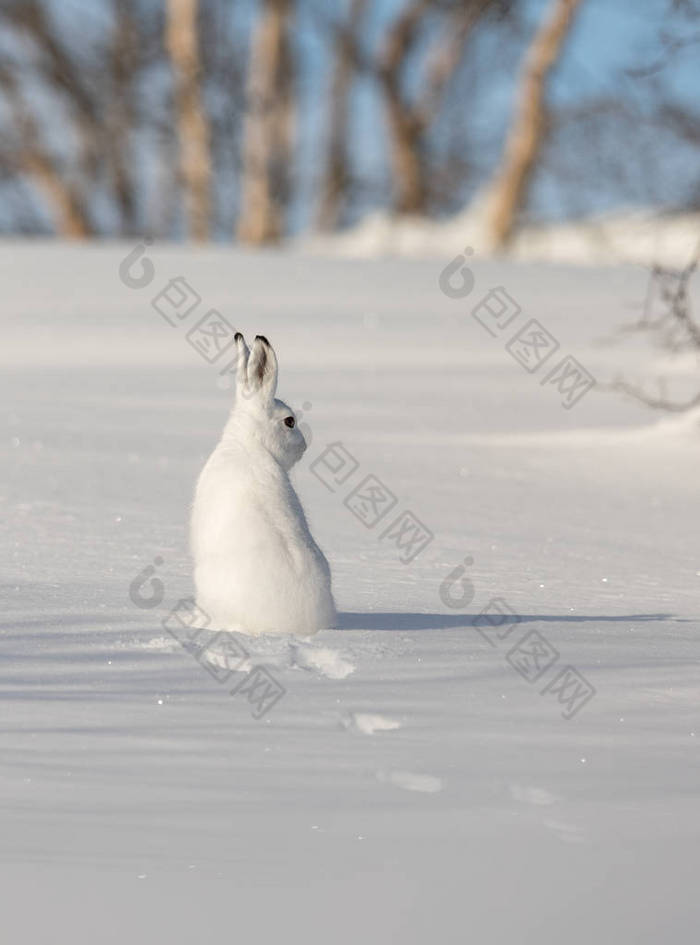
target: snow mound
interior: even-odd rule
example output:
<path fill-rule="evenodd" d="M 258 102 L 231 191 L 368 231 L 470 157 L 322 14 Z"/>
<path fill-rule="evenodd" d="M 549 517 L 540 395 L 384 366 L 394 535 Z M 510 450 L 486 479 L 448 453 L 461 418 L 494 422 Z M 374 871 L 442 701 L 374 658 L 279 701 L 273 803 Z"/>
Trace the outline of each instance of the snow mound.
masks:
<path fill-rule="evenodd" d="M 565 263 L 608 266 L 626 263 L 648 266 L 655 264 L 673 267 L 686 266 L 697 246 L 700 229 L 700 213 L 660 215 L 649 210 L 634 210 L 626 213 L 602 216 L 573 222 L 523 226 L 516 234 L 507 255 L 516 261 Z M 393 217 L 385 213 L 370 214 L 354 227 L 336 234 L 301 238 L 298 246 L 312 253 L 365 258 L 386 256 L 449 257 L 469 246 L 480 258 L 492 256 L 481 210 L 469 208 L 461 214 L 443 221 L 436 221 L 418 217 Z"/>

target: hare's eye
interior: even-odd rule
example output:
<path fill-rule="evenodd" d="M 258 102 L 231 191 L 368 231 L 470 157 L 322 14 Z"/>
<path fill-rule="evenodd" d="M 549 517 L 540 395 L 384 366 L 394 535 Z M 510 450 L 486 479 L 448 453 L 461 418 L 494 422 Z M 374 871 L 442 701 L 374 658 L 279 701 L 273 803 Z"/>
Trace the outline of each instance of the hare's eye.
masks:
<path fill-rule="evenodd" d="M 286 426 L 290 428 L 294 428 L 295 426 L 295 420 L 293 417 L 289 416 L 284 419 L 284 422 Z"/>

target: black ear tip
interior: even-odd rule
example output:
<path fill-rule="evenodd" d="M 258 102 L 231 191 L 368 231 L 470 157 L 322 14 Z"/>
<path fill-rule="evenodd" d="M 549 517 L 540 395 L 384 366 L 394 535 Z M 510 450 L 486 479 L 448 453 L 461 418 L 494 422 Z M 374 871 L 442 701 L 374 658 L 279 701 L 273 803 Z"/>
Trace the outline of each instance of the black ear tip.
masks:
<path fill-rule="evenodd" d="M 256 340 L 260 341 L 266 345 L 270 347 L 270 343 L 266 337 L 262 335 L 256 335 Z"/>
<path fill-rule="evenodd" d="M 234 336 L 234 341 L 237 342 L 242 341 L 244 340 L 244 336 L 240 332 L 236 332 Z"/>

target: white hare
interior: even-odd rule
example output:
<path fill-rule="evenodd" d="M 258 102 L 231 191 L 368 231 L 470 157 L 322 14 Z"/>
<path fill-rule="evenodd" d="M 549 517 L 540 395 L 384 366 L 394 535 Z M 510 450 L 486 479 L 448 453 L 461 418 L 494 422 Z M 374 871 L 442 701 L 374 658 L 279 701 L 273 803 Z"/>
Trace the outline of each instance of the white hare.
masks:
<path fill-rule="evenodd" d="M 191 522 L 191 544 L 194 561 L 197 602 L 211 619 L 211 628 L 244 632 L 249 634 L 290 633 L 305 635 L 334 625 L 336 615 L 328 563 L 310 533 L 302 506 L 287 474 L 307 448 L 292 409 L 275 397 L 278 371 L 276 355 L 265 337 L 257 335 L 250 352 L 241 333 L 236 335 L 238 354 L 235 403 L 221 438 L 198 478 Z"/>

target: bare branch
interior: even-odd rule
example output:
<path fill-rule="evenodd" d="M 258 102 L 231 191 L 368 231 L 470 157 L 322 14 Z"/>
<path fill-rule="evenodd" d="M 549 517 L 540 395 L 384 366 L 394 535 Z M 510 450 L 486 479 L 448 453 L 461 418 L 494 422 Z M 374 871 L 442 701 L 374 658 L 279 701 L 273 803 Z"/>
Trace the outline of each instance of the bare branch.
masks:
<path fill-rule="evenodd" d="M 641 316 L 635 324 L 625 327 L 626 331 L 632 330 L 662 333 L 662 342 L 667 349 L 678 351 L 690 347 L 700 351 L 700 326 L 693 318 L 688 289 L 690 281 L 700 262 L 700 242 L 688 264 L 681 270 L 668 269 L 657 265 L 651 269 Z M 617 378 L 607 389 L 625 393 L 654 409 L 676 412 L 683 412 L 700 405 L 700 391 L 687 400 L 673 400 L 667 396 L 665 380 L 657 379 L 659 395 L 651 395 L 642 387 L 629 383 L 623 378 Z M 655 313 L 654 307 L 657 296 L 663 307 L 659 314 Z"/>
<path fill-rule="evenodd" d="M 673 401 L 663 396 L 652 396 L 646 393 L 642 388 L 627 382 L 623 379 L 618 379 L 610 385 L 600 385 L 602 390 L 607 389 L 628 394 L 640 402 L 652 408 L 669 412 L 684 412 L 700 405 L 700 392 L 686 401 Z"/>

